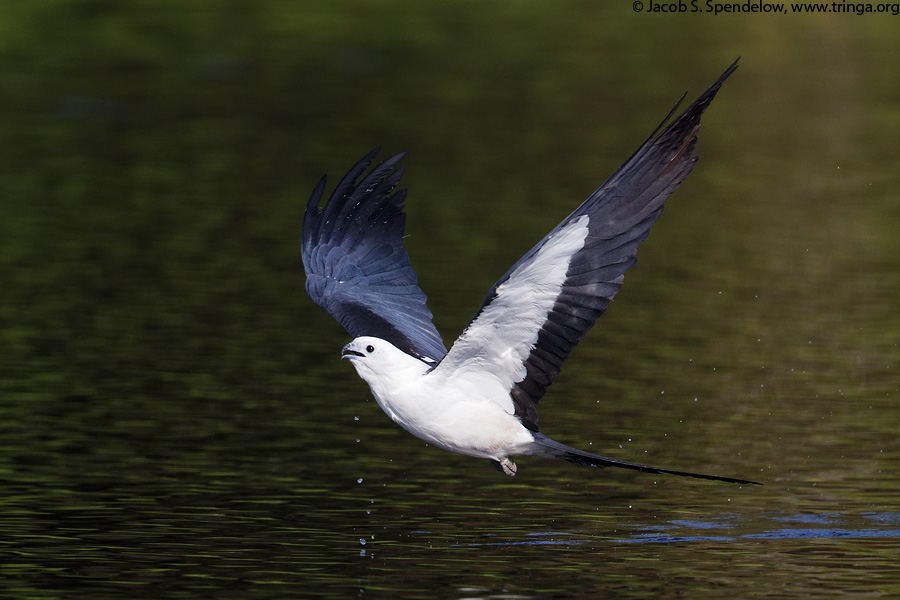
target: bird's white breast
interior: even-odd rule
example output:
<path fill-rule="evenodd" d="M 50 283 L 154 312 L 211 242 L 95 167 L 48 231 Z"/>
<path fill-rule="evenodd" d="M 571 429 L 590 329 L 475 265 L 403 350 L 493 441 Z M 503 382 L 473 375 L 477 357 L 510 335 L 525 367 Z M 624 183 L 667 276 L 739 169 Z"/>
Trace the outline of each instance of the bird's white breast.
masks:
<path fill-rule="evenodd" d="M 501 459 L 511 454 L 518 453 L 532 443 L 534 438 L 513 413 L 513 406 L 507 390 L 500 381 L 486 373 L 456 377 L 436 376 L 426 367 L 416 374 L 397 369 L 382 373 L 367 372 L 357 367 L 359 374 L 367 381 L 378 404 L 390 418 L 417 437 L 444 449 L 478 457 Z"/>

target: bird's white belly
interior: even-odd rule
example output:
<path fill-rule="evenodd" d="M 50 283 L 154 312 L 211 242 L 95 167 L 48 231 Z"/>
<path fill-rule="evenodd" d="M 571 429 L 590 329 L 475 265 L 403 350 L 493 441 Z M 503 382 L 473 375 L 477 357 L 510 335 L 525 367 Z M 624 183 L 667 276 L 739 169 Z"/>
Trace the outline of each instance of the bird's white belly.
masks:
<path fill-rule="evenodd" d="M 377 402 L 389 417 L 415 436 L 443 449 L 472 456 L 498 460 L 511 455 L 520 454 L 533 442 L 534 438 L 517 417 L 506 410 L 501 404 L 486 397 L 482 394 L 467 395 L 455 390 L 435 390 L 420 382 L 389 391 L 372 389 Z"/>

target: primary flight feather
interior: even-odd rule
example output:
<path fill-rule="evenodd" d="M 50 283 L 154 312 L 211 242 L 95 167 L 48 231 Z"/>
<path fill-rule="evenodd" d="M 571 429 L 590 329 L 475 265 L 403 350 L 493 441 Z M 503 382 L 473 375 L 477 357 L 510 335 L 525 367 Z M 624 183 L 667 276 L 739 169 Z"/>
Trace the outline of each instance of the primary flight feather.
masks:
<path fill-rule="evenodd" d="M 646 239 L 667 198 L 692 170 L 700 118 L 727 77 L 738 67 L 736 61 L 693 103 L 666 126 L 677 105 L 652 135 L 606 182 L 524 256 L 491 288 L 480 310 L 448 351 L 439 335 L 403 245 L 405 190 L 396 190 L 404 168 L 398 165 L 405 154 L 395 155 L 364 174 L 379 150 L 368 153 L 346 174 L 323 207 L 319 205 L 327 182 L 324 176 L 316 186 L 307 206 L 302 235 L 302 258 L 307 277 L 306 292 L 354 337 L 341 353 L 369 385 L 378 404 L 396 422 L 416 436 L 443 449 L 488 459 L 508 476 L 517 473 L 512 455 L 538 455 L 598 467 L 615 467 L 739 483 L 756 483 L 747 480 L 660 468 L 612 459 L 568 447 L 545 436 L 538 431 L 536 405 L 573 349 L 604 311 L 622 284 L 625 271 L 636 262 L 637 247 Z"/>

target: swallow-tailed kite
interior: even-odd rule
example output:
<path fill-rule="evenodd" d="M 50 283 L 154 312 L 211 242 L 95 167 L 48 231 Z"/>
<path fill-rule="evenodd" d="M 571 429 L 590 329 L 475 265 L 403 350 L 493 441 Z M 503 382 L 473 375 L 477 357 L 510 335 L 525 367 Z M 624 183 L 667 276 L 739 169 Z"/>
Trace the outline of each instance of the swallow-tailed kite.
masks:
<path fill-rule="evenodd" d="M 539 455 L 597 467 L 615 467 L 739 483 L 753 483 L 746 480 L 653 467 L 590 454 L 555 441 L 538 432 L 536 405 L 575 346 L 603 313 L 622 284 L 624 272 L 636 262 L 637 247 L 647 237 L 667 198 L 692 170 L 700 118 L 727 77 L 737 68 L 735 61 L 716 82 L 664 129 L 678 104 L 648 139 L 601 187 L 508 270 L 491 289 L 479 311 L 448 352 L 438 333 L 403 244 L 405 190 L 396 190 L 404 168 L 398 165 L 404 154 L 395 155 L 362 176 L 380 149 L 372 150 L 345 175 L 323 208 L 319 206 L 327 178 L 320 179 L 307 205 L 302 235 L 302 254 L 308 294 L 354 337 L 341 353 L 369 385 L 378 405 L 398 424 L 417 437 L 446 450 L 488 459 L 506 475 L 516 475 L 515 455 Z"/>

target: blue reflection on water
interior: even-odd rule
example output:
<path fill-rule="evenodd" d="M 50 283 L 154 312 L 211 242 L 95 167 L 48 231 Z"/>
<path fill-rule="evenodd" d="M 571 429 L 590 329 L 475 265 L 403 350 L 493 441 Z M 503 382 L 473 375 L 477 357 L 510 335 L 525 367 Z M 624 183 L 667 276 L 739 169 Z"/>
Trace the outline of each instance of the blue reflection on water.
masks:
<path fill-rule="evenodd" d="M 866 537 L 900 537 L 900 530 L 888 530 L 866 529 L 862 530 L 844 529 L 782 529 L 760 534 L 750 534 L 739 537 L 750 539 L 754 538 L 767 539 L 802 538 L 843 538 Z"/>
<path fill-rule="evenodd" d="M 823 513 L 780 516 L 772 515 L 762 520 L 750 521 L 738 515 L 700 520 L 674 519 L 664 525 L 638 526 L 639 531 L 625 538 L 613 538 L 567 532 L 546 532 L 525 534 L 527 539 L 501 540 L 471 544 L 475 546 L 530 546 L 563 545 L 575 546 L 602 541 L 617 543 L 662 543 L 747 540 L 752 539 L 776 539 L 895 538 L 900 537 L 900 513 L 867 513 L 854 517 L 841 515 L 837 513 Z M 822 525 L 822 527 L 771 527 L 785 522 L 812 525 Z M 709 530 L 729 530 L 735 533 L 711 535 Z M 690 530 L 700 530 L 694 534 Z"/>
<path fill-rule="evenodd" d="M 628 538 L 616 541 L 632 543 L 667 543 L 689 541 L 726 541 L 742 539 L 798 539 L 821 538 L 885 538 L 900 537 L 900 528 L 892 527 L 900 523 L 900 513 L 866 513 L 856 517 L 843 516 L 838 513 L 771 515 L 767 520 L 778 524 L 795 523 L 805 525 L 801 527 L 766 527 L 766 521 L 749 522 L 737 515 L 706 520 L 671 520 L 668 525 L 643 528 L 644 533 L 637 533 Z M 713 529 L 741 530 L 743 532 L 726 535 L 690 534 L 690 529 L 707 531 Z M 747 531 L 750 529 L 761 529 L 761 531 Z M 656 530 L 651 533 L 646 533 L 648 529 Z M 821 527 L 810 527 L 810 525 L 821 525 Z"/>

